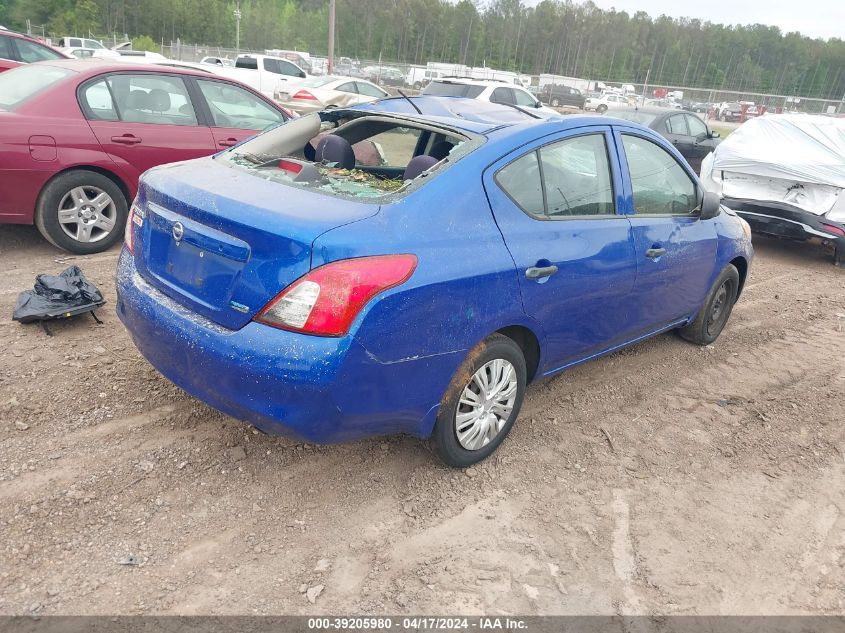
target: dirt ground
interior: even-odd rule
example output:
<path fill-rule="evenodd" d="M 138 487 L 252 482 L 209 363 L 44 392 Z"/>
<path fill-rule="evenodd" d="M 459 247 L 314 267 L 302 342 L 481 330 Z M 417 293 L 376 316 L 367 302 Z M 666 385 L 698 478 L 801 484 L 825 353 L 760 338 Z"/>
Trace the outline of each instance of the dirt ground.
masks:
<path fill-rule="evenodd" d="M 532 387 L 514 431 L 492 459 L 466 471 L 449 470 L 435 459 L 424 442 L 399 436 L 325 448 L 262 435 L 189 397 L 156 373 L 136 351 L 114 313 L 113 271 L 118 251 L 66 260 L 28 227 L 0 227 L 0 305 L 7 316 L 0 327 L 0 614 L 315 614 L 319 613 L 544 614 L 842 614 L 845 608 L 845 275 L 814 249 L 756 240 L 757 256 L 744 294 L 723 336 L 710 348 L 695 347 L 668 333 Z M 99 326 L 87 317 L 53 327 L 54 336 L 9 320 L 17 292 L 32 286 L 36 272 L 57 273 L 70 263 L 79 264 L 110 300 Z"/>

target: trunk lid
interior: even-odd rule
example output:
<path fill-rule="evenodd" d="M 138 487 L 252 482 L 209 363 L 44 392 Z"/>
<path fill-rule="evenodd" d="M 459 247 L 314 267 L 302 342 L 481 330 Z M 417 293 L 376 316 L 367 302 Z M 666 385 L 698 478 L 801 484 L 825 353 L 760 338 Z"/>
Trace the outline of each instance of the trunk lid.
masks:
<path fill-rule="evenodd" d="M 371 216 L 378 212 L 379 205 L 348 200 L 272 181 L 218 163 L 210 157 L 156 168 L 143 176 L 139 186 L 139 205 L 145 212 L 145 219 L 135 246 L 136 265 L 140 274 L 155 287 L 186 307 L 226 328 L 237 329 L 247 324 L 261 308 L 289 284 L 310 270 L 312 244 L 319 235 L 333 228 Z"/>

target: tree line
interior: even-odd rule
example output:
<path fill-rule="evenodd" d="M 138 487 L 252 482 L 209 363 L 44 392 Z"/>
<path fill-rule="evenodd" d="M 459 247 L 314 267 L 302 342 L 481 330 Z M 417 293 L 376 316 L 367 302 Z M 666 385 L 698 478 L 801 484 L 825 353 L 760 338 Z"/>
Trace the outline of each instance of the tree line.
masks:
<path fill-rule="evenodd" d="M 774 93 L 839 100 L 845 93 L 845 42 L 841 39 L 819 40 L 765 25 L 731 26 L 698 20 L 601 9 L 589 1 L 544 0 L 531 7 L 518 0 L 337 0 L 336 54 L 362 59 L 381 59 L 405 63 L 450 62 L 537 74 L 544 72 L 617 82 L 644 83 L 648 72 L 649 84 Z M 232 48 L 235 44 L 235 0 L 0 0 L 0 24 L 22 30 L 27 22 L 43 26 L 48 37 L 75 34 L 130 34 L 169 44 L 171 40 Z M 327 47 L 328 0 L 240 0 L 240 45 L 242 49 L 289 48 L 325 55 Z"/>

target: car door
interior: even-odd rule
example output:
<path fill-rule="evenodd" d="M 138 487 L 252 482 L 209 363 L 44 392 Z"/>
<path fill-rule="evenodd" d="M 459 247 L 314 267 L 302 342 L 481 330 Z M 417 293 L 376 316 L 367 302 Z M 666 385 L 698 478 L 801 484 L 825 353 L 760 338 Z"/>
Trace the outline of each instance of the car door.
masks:
<path fill-rule="evenodd" d="M 610 348 L 627 339 L 632 327 L 628 320 L 636 274 L 635 251 L 630 223 L 624 214 L 619 213 L 617 195 L 622 193 L 621 178 L 609 126 L 591 126 L 553 135 L 523 147 L 495 163 L 485 172 L 484 182 L 491 208 L 515 263 L 524 311 L 539 323 L 545 334 L 545 372 L 555 370 Z"/>
<path fill-rule="evenodd" d="M 711 137 L 709 128 L 699 117 L 693 114 L 686 114 L 687 126 L 692 140 L 690 154 L 685 156 L 696 174 L 700 174 L 701 164 L 708 153 L 714 151 L 717 141 Z"/>
<path fill-rule="evenodd" d="M 84 84 L 79 92 L 81 107 L 102 148 L 117 164 L 128 178 L 136 179 L 147 169 L 161 164 L 195 158 L 209 154 L 217 149 L 209 127 L 199 123 L 195 108 L 182 76 L 144 72 L 119 72 L 99 77 Z"/>
<path fill-rule="evenodd" d="M 194 101 L 205 114 L 203 118 L 209 121 L 216 149 L 229 147 L 263 130 L 288 120 L 284 114 L 247 89 L 222 80 L 193 78 L 188 83 L 195 82 L 197 90 Z"/>
<path fill-rule="evenodd" d="M 693 147 L 696 140 L 690 134 L 685 115 L 680 113 L 665 118 L 663 125 L 664 129 L 660 131 L 665 137 L 669 139 L 679 152 L 688 160 L 693 154 Z"/>
<path fill-rule="evenodd" d="M 648 136 L 640 130 L 619 126 L 614 130 L 621 161 L 626 201 L 636 252 L 637 274 L 632 319 L 652 331 L 678 324 L 695 313 L 702 303 L 715 267 L 717 243 L 715 224 L 712 220 L 701 221 L 698 216 L 698 206 L 702 191 L 695 176 L 661 140 Z"/>

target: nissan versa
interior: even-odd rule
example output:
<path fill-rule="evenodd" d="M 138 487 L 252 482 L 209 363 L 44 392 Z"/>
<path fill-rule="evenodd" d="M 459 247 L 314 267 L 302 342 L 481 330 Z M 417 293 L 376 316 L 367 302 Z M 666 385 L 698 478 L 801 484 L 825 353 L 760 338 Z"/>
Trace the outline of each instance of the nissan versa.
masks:
<path fill-rule="evenodd" d="M 144 356 L 174 383 L 210 404 L 269 433 L 286 433 L 313 442 L 335 442 L 397 431 L 432 439 L 440 458 L 452 466 L 466 466 L 488 457 L 508 434 L 520 410 L 527 384 L 671 328 L 693 343 L 709 344 L 721 333 L 743 286 L 753 255 L 748 225 L 706 192 L 678 152 L 655 132 L 627 121 L 588 116 L 542 119 L 519 109 L 453 98 L 391 99 L 353 109 L 336 109 L 297 118 L 217 155 L 151 169 L 142 177 L 131 211 L 118 272 L 118 313 Z M 353 148 L 367 140 L 380 150 L 378 165 L 360 163 Z"/>

